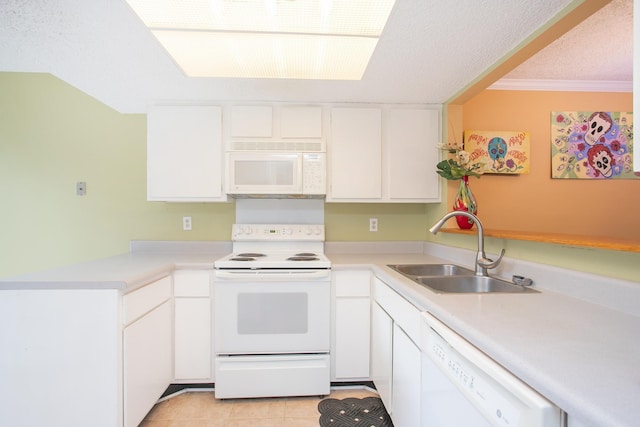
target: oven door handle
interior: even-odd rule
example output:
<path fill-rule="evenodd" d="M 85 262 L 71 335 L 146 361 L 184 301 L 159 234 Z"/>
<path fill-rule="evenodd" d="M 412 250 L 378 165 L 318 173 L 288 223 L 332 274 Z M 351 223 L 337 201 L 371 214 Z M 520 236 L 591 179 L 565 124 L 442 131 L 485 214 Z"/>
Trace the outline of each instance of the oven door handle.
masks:
<path fill-rule="evenodd" d="M 259 270 L 237 271 L 239 270 L 215 270 L 214 277 L 216 279 L 228 279 L 232 280 L 255 279 L 265 280 L 269 281 L 274 280 L 301 280 L 305 281 L 322 280 L 328 280 L 330 277 L 330 270 L 301 270 L 281 271 Z"/>

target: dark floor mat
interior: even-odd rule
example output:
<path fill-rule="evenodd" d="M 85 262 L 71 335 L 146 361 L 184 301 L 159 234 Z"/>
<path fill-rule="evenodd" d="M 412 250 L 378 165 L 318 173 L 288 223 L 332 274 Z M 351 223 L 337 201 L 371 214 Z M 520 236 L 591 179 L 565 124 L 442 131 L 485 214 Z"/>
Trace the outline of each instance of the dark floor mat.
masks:
<path fill-rule="evenodd" d="M 318 410 L 321 414 L 319 421 L 321 427 L 393 427 L 390 417 L 386 411 L 381 400 L 375 397 L 360 398 L 346 398 L 341 400 L 330 398 L 320 401 L 318 405 Z"/>

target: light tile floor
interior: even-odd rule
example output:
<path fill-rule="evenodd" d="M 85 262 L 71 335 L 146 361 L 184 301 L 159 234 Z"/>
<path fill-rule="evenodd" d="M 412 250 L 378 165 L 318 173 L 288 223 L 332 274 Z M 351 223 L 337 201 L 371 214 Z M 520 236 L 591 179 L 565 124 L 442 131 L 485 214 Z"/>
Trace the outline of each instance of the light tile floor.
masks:
<path fill-rule="evenodd" d="M 176 395 L 155 405 L 139 427 L 257 427 L 319 427 L 319 414 L 317 408 L 321 397 L 300 397 L 249 399 L 237 399 L 215 400 L 213 391 L 193 391 Z M 341 388 L 332 390 L 330 397 L 340 399 L 351 397 L 361 398 L 373 396 L 377 397 L 376 393 L 368 389 Z"/>

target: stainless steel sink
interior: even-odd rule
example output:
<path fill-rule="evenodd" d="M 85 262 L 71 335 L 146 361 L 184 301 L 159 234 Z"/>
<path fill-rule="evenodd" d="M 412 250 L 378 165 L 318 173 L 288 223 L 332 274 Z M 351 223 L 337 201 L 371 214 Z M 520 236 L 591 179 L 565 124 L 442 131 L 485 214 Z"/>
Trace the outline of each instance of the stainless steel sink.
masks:
<path fill-rule="evenodd" d="M 439 293 L 538 293 L 538 291 L 527 287 L 514 284 L 496 278 L 485 276 L 443 276 L 439 277 L 418 277 L 412 278 L 415 282 L 425 286 Z"/>
<path fill-rule="evenodd" d="M 392 269 L 410 278 L 422 276 L 446 276 L 469 275 L 474 275 L 473 271 L 456 265 L 448 264 L 400 264 L 398 265 L 387 265 Z"/>
<path fill-rule="evenodd" d="M 387 265 L 392 269 L 419 284 L 429 288 L 435 292 L 440 293 L 540 293 L 528 287 L 522 286 L 489 276 L 477 276 L 474 271 L 452 264 L 398 264 L 396 265 Z"/>

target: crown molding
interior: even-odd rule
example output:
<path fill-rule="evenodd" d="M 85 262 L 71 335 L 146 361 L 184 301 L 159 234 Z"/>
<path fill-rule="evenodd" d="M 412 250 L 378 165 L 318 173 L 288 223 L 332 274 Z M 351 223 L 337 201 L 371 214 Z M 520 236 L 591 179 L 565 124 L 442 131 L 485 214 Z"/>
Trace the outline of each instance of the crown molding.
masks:
<path fill-rule="evenodd" d="M 535 79 L 500 79 L 486 89 L 491 90 L 514 90 L 537 91 L 567 91 L 590 92 L 633 92 L 633 81 L 612 81 L 590 80 L 557 80 Z"/>

